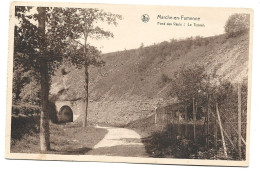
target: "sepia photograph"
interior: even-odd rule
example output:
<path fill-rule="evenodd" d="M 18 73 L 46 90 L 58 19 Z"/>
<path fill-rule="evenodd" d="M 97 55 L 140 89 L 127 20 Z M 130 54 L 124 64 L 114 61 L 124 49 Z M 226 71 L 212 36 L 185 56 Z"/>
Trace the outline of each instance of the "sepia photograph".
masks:
<path fill-rule="evenodd" d="M 150 5 L 81 4 L 73 3 L 11 2 L 10 11 L 7 103 L 6 130 L 6 159 L 62 160 L 170 164 L 238 166 L 249 166 L 251 76 L 253 16 L 253 10 L 245 8 L 156 6 Z"/>

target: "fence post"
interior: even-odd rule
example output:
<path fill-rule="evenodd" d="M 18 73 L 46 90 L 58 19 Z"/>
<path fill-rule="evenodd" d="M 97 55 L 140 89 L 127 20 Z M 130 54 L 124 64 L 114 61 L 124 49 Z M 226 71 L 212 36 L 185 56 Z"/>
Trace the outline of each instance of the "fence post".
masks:
<path fill-rule="evenodd" d="M 177 130 L 178 136 L 181 136 L 181 131 L 180 118 L 180 113 L 178 109 L 176 113 L 177 113 L 177 119 L 178 117 L 177 122 Z"/>
<path fill-rule="evenodd" d="M 219 112 L 218 108 L 218 104 L 216 101 L 216 111 L 218 118 L 219 123 L 220 131 L 221 134 L 223 147 L 225 156 L 227 159 L 227 151 L 226 147 L 225 140 L 223 132 L 223 130 L 222 126 Z"/>
<path fill-rule="evenodd" d="M 206 140 L 206 144 L 208 150 L 209 147 L 209 120 L 210 106 L 210 95 L 208 94 L 207 110 L 207 127 Z"/>
<path fill-rule="evenodd" d="M 184 134 L 187 139 L 188 137 L 188 123 L 187 125 L 188 121 L 187 108 L 187 106 L 185 106 L 185 113 L 184 111 L 185 115 L 185 134 Z"/>
<path fill-rule="evenodd" d="M 154 123 L 157 124 L 157 107 L 155 107 L 155 116 Z"/>
<path fill-rule="evenodd" d="M 194 137 L 194 141 L 196 144 L 196 118 L 195 105 L 195 98 L 193 98 L 193 128 L 194 134 L 193 132 Z"/>
<path fill-rule="evenodd" d="M 216 150 L 217 148 L 218 134 L 217 120 L 217 115 L 213 116 L 215 117 L 214 126 L 214 144 Z"/>
<path fill-rule="evenodd" d="M 240 161 L 242 159 L 241 150 L 241 86 L 239 82 L 238 85 L 238 152 Z"/>

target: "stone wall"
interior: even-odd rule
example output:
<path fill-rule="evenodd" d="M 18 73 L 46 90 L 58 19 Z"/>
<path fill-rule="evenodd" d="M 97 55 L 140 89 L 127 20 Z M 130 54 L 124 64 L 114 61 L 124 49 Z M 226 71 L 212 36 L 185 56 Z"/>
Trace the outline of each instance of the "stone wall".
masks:
<path fill-rule="evenodd" d="M 126 100 L 122 100 L 120 101 L 110 101 L 94 102 L 90 102 L 89 105 L 89 110 L 88 121 L 92 123 L 105 123 L 113 125 L 125 125 L 129 123 L 130 122 L 144 118 L 145 118 L 155 113 L 155 109 L 153 106 L 154 103 L 153 100 L 136 100 L 130 101 Z"/>

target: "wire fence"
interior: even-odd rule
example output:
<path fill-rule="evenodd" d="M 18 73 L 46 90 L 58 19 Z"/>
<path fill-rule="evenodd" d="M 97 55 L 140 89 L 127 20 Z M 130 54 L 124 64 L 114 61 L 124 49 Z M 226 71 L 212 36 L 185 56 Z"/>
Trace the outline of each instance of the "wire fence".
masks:
<path fill-rule="evenodd" d="M 238 84 L 238 86 L 232 88 L 224 97 L 218 98 L 214 98 L 214 94 L 210 94 L 209 98 L 199 109 L 194 102 L 192 107 L 186 106 L 179 103 L 165 106 L 161 106 L 156 109 L 155 124 L 161 126 L 167 126 L 171 125 L 174 129 L 174 135 L 179 138 L 183 138 L 191 140 L 208 150 L 212 149 L 219 150 L 223 150 L 224 155 L 226 158 L 231 157 L 235 159 L 241 160 L 246 158 L 246 150 L 247 118 L 247 97 L 248 93 L 247 86 Z"/>

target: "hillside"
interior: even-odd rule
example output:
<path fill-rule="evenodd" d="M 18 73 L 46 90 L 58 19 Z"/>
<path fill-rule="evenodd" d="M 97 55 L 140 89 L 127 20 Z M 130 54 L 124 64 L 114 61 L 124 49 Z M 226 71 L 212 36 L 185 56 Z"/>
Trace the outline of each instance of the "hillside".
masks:
<path fill-rule="evenodd" d="M 172 99 L 169 94 L 172 88 L 170 82 L 177 71 L 185 66 L 197 64 L 206 66 L 206 73 L 215 73 L 232 82 L 237 82 L 242 78 L 247 78 L 248 66 L 249 44 L 249 38 L 247 33 L 236 37 L 227 38 L 227 35 L 222 35 L 204 38 L 199 37 L 182 40 L 174 40 L 136 49 L 105 54 L 101 57 L 105 62 L 105 66 L 101 68 L 90 67 L 90 83 L 89 87 L 90 99 L 89 111 L 90 110 L 89 120 L 95 122 L 118 124 L 124 124 L 152 114 L 154 110 L 153 106 L 160 102 L 167 100 Z M 84 88 L 83 84 L 84 78 L 83 70 L 78 70 L 71 66 L 65 65 L 61 68 L 66 68 L 67 74 L 63 76 L 60 69 L 56 72 L 56 76 L 52 77 L 51 95 L 57 95 L 58 93 L 64 93 L 58 98 L 63 99 L 78 99 L 82 98 Z"/>

